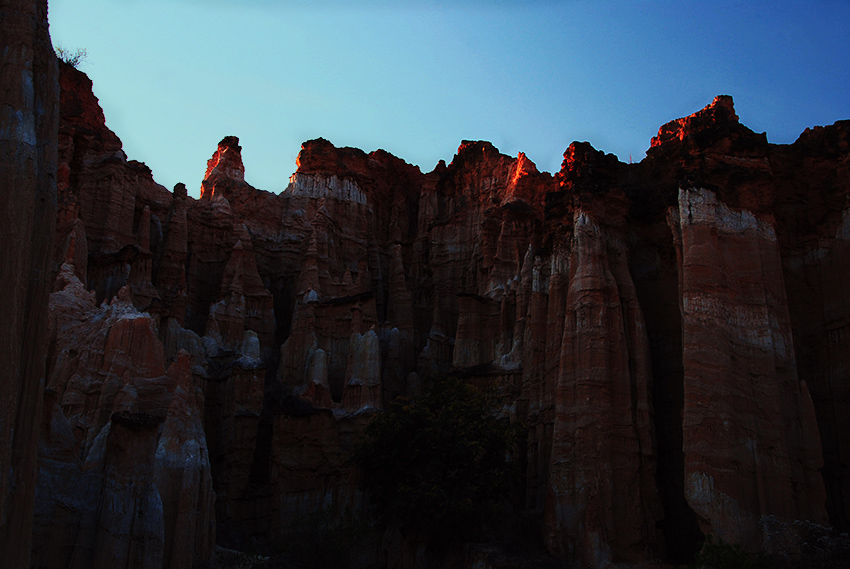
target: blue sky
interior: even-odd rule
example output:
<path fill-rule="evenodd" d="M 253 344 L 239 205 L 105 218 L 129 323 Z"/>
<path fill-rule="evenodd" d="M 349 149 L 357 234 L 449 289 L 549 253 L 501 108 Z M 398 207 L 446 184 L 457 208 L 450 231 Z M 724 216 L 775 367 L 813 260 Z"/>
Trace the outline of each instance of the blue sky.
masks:
<path fill-rule="evenodd" d="M 285 189 L 302 141 L 319 137 L 367 151 L 382 148 L 429 172 L 441 158 L 449 162 L 462 139 L 489 140 L 505 154 L 526 153 L 543 171 L 558 171 L 565 148 L 574 140 L 584 140 L 624 161 L 640 160 L 662 123 L 699 110 L 719 94 L 733 95 L 741 122 L 777 143 L 791 143 L 807 127 L 850 118 L 850 3 L 842 0 L 795 2 L 726 2 L 595 0 L 532 1 L 344 0 L 51 0 L 49 17 L 54 45 L 86 48 L 89 58 L 79 67 L 91 77 L 109 126 L 122 140 L 128 157 L 147 163 L 158 182 L 169 188 L 181 181 L 197 196 L 207 160 L 225 135 L 239 136 L 249 184 L 275 193 Z"/>

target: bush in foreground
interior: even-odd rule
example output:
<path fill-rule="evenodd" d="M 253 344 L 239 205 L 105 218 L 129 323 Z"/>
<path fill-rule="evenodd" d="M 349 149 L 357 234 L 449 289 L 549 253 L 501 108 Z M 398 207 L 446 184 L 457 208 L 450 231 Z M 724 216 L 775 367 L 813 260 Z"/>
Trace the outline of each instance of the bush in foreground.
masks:
<path fill-rule="evenodd" d="M 356 460 L 363 467 L 365 485 L 385 522 L 395 522 L 406 528 L 429 534 L 462 538 L 472 537 L 486 517 L 494 513 L 509 495 L 516 477 L 516 466 L 512 460 L 516 439 L 516 427 L 494 415 L 494 398 L 454 377 L 439 377 L 426 395 L 416 398 L 397 397 L 367 428 L 366 440 L 356 453 Z"/>

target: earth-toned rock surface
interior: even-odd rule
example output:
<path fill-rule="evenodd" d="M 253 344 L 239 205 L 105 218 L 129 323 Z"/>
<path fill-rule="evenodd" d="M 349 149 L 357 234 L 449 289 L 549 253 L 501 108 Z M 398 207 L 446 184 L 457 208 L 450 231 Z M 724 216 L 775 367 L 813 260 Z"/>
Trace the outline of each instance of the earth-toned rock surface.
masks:
<path fill-rule="evenodd" d="M 6 332 L 2 386 L 0 530 L 14 567 L 27 567 L 32 534 L 32 564 L 41 567 L 198 567 L 210 560 L 214 547 L 269 549 L 320 518 L 329 525 L 371 512 L 351 455 L 371 418 L 393 397 L 418 394 L 437 373 L 452 373 L 480 386 L 495 386 L 503 401 L 502 414 L 522 427 L 515 514 L 540 522 L 542 542 L 553 559 L 589 567 L 691 560 L 706 534 L 754 549 L 771 548 L 772 528 L 801 519 L 846 530 L 850 516 L 850 346 L 850 121 L 805 131 L 794 145 L 773 145 L 738 122 L 731 97 L 719 96 L 702 111 L 662 126 L 641 163 L 627 165 L 581 141 L 568 146 L 560 173 L 541 173 L 525 155 L 505 156 L 487 142 L 463 141 L 451 162 L 426 173 L 381 150 L 367 153 L 320 139 L 304 142 L 287 189 L 276 196 L 248 184 L 237 137 L 223 137 L 208 162 L 198 201 L 179 183 L 172 193 L 156 183 L 148 167 L 128 159 L 106 123 L 86 75 L 60 63 L 61 116 L 38 116 L 33 137 L 3 137 L 3 170 L 25 200 L 0 196 L 9 215 L 2 243 L 4 266 Z M 359 566 L 423 566 L 426 546 L 395 528 L 358 553 Z M 42 54 L 20 61 L 49 99 L 53 60 Z M 40 11 L 34 19 L 2 27 L 49 49 Z M 490 554 L 476 549 L 457 565 L 480 566 Z M 25 151 L 44 172 L 30 171 L 11 158 Z M 58 187 L 58 212 L 50 209 L 52 187 Z"/>
<path fill-rule="evenodd" d="M 52 282 L 51 273 L 52 242 L 56 221 L 57 141 L 59 102 L 57 66 L 48 31 L 46 0 L 1 0 L 0 5 L 0 150 L 0 304 L 0 556 L 5 567 L 25 569 L 29 563 L 37 466 L 38 418 L 44 385 L 47 345 L 47 300 Z"/>

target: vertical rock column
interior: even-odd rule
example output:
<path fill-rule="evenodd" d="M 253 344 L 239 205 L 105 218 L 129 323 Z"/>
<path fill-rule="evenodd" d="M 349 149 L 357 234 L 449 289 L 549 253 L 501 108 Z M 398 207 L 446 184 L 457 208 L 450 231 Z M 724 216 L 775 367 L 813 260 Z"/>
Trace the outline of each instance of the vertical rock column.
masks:
<path fill-rule="evenodd" d="M 180 183 L 174 186 L 173 200 L 166 226 L 166 233 L 164 249 L 158 263 L 154 267 L 154 277 L 163 306 L 163 319 L 174 318 L 182 327 L 185 320 L 187 298 L 186 275 L 186 260 L 188 252 L 187 199 L 187 191 L 184 184 Z"/>
<path fill-rule="evenodd" d="M 215 496 L 213 489 L 209 456 L 202 419 L 203 397 L 199 396 L 193 384 L 189 354 L 181 350 L 167 372 L 171 381 L 175 383 L 173 396 L 157 444 L 154 473 L 162 503 L 164 532 L 163 569 L 177 569 L 194 567 L 209 561 L 214 546 L 215 526 L 214 512 Z"/>
<path fill-rule="evenodd" d="M 846 201 L 834 238 L 824 231 L 818 239 L 812 239 L 800 231 L 797 235 L 801 242 L 782 253 L 800 380 L 808 385 L 813 400 L 823 449 L 824 466 L 822 471 L 827 495 L 827 509 L 831 525 L 844 531 L 850 528 L 850 451 L 850 355 L 850 297 L 847 292 L 850 281 L 850 198 Z M 823 190 L 819 186 L 815 191 L 818 196 Z M 845 178 L 850 188 L 850 175 Z M 810 209 L 797 208 L 806 212 Z"/>
<path fill-rule="evenodd" d="M 58 97 L 57 64 L 48 33 L 46 0 L 0 0 L 0 50 L 3 60 L 0 70 L 0 289 L 3 293 L 0 303 L 0 405 L 0 545 L 4 567 L 23 568 L 29 565 L 36 472 L 38 411 L 42 393 L 46 359 L 47 303 L 50 281 L 50 259 L 56 212 L 56 171 L 58 127 Z"/>
<path fill-rule="evenodd" d="M 798 380 L 787 300 L 776 238 L 772 225 L 747 211 L 732 211 L 706 189 L 680 190 L 678 224 L 680 235 L 680 284 L 683 320 L 685 494 L 689 504 L 698 515 L 702 530 L 730 542 L 757 545 L 761 542 L 759 519 L 765 515 L 825 522 L 825 491 L 818 471 L 822 464 L 818 433 L 810 397 Z"/>
<path fill-rule="evenodd" d="M 622 253 L 610 247 L 604 230 L 586 213 L 577 210 L 566 306 L 549 481 L 551 499 L 547 505 L 546 520 L 550 549 L 563 555 L 573 555 L 590 567 L 602 567 L 614 562 L 646 559 L 648 546 L 656 543 L 655 522 L 659 515 L 652 509 L 656 503 L 648 396 L 649 392 L 648 345 L 642 316 Z"/>

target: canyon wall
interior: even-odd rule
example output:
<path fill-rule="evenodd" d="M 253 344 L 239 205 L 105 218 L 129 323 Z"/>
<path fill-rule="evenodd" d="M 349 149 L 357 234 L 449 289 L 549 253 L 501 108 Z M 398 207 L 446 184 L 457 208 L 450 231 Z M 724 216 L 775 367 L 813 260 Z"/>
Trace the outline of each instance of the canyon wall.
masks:
<path fill-rule="evenodd" d="M 435 373 L 451 373 L 500 390 L 508 417 L 522 425 L 520 512 L 542 521 L 543 539 L 550 554 L 591 566 L 691 558 L 706 534 L 760 548 L 766 543 L 765 520 L 808 520 L 847 529 L 850 498 L 847 458 L 850 308 L 846 294 L 850 232 L 850 121 L 807 131 L 792 145 L 774 145 L 739 123 L 730 97 L 719 96 L 703 110 L 662 126 L 642 162 L 628 165 L 579 141 L 569 146 L 558 174 L 541 173 L 524 154 L 509 158 L 487 143 L 463 141 L 452 161 L 426 173 L 383 151 L 367 153 L 318 139 L 304 143 L 287 189 L 276 195 L 248 185 L 237 137 L 223 137 L 210 158 L 197 201 L 179 184 L 171 192 L 156 183 L 146 165 L 128 159 L 104 119 L 87 76 L 69 66 L 60 65 L 61 115 L 56 146 L 46 132 L 40 158 L 47 174 L 27 174 L 23 164 L 4 159 L 33 196 L 50 196 L 50 183 L 58 186 L 58 211 L 17 217 L 2 245 L 7 252 L 23 237 L 38 263 L 14 271 L 7 290 L 20 291 L 9 320 L 43 312 L 43 328 L 28 320 L 27 339 L 10 338 L 10 365 L 31 409 L 3 415 L 31 419 L 4 454 L 29 494 L 4 481 L 3 519 L 19 499 L 34 517 L 33 563 L 46 567 L 190 567 L 209 561 L 215 543 L 237 548 L 267 545 L 286 536 L 319 512 L 332 518 L 367 510 L 358 472 L 348 458 L 374 413 L 395 396 L 417 394 Z M 33 462 L 36 427 L 40 427 L 37 479 Z"/>
<path fill-rule="evenodd" d="M 1 0 L 0 5 L 0 51 L 3 57 L 0 72 L 0 215 L 2 219 L 0 242 L 0 290 L 4 291 L 0 305 L 0 465 L 0 549 L 5 567 L 24 569 L 29 566 L 34 501 L 39 415 L 44 384 L 47 340 L 47 299 L 51 284 L 50 250 L 54 231 L 56 210 L 57 127 L 59 118 L 59 99 L 57 66 L 48 31 L 46 1 Z"/>

